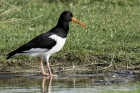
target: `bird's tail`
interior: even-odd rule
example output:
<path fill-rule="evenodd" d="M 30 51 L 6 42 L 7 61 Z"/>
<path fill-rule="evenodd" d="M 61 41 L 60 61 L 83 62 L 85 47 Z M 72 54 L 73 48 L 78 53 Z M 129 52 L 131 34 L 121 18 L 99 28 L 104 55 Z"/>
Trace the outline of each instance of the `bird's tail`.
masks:
<path fill-rule="evenodd" d="M 17 50 L 15 50 L 11 52 L 7 54 L 6 60 L 7 59 L 8 59 L 15 55 L 17 52 Z"/>

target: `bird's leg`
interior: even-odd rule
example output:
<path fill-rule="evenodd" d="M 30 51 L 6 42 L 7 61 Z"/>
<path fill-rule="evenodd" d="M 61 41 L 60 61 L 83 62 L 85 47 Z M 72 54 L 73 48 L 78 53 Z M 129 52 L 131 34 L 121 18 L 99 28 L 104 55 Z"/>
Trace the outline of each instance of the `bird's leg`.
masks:
<path fill-rule="evenodd" d="M 40 58 L 40 62 L 41 70 L 42 75 L 47 75 L 48 77 L 49 73 L 46 73 L 44 70 L 43 63 L 42 62 L 42 58 Z"/>
<path fill-rule="evenodd" d="M 48 70 L 50 77 L 57 76 L 57 75 L 52 74 L 51 71 L 49 64 L 49 62 L 46 62 L 48 69 Z"/>

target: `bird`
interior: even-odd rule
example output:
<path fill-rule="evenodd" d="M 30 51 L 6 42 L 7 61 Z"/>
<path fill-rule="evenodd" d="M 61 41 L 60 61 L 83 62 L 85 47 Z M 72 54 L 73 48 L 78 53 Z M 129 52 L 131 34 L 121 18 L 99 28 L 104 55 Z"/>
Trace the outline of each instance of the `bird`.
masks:
<path fill-rule="evenodd" d="M 48 31 L 37 36 L 28 42 L 11 52 L 7 54 L 6 60 L 7 59 L 9 59 L 13 57 L 13 56 L 20 55 L 27 55 L 32 57 L 35 56 L 40 58 L 41 74 L 44 76 L 49 76 L 51 77 L 56 76 L 58 75 L 52 74 L 50 67 L 49 60 L 49 59 L 51 55 L 61 50 L 65 43 L 67 35 L 68 35 L 69 29 L 69 23 L 72 21 L 77 23 L 82 26 L 86 28 L 87 26 L 83 23 L 74 17 L 71 11 L 67 10 L 66 10 L 61 13 L 57 23 L 53 28 Z M 43 58 L 45 61 L 48 69 L 48 73 L 46 72 L 45 71 L 43 65 L 43 61 L 42 63 Z"/>

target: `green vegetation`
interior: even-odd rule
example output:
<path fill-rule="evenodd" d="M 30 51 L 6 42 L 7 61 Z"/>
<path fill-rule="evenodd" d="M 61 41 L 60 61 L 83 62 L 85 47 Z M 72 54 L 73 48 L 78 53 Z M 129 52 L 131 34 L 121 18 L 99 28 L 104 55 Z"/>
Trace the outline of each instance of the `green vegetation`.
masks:
<path fill-rule="evenodd" d="M 106 61 L 110 61 L 114 54 L 114 61 L 119 62 L 125 62 L 129 63 L 134 62 L 140 62 L 140 4 L 139 0 L 87 0 L 89 1 L 81 0 L 73 0 L 69 1 L 61 0 L 1 0 L 0 3 L 0 62 L 9 62 L 5 58 L 7 53 L 17 48 L 30 40 L 36 36 L 44 32 L 49 30 L 56 25 L 58 19 L 61 12 L 65 10 L 69 10 L 73 12 L 75 18 L 80 20 L 89 27 L 86 29 L 75 23 L 71 22 L 70 25 L 70 29 L 68 37 L 65 45 L 63 49 L 58 53 L 52 56 L 55 59 L 64 59 L 69 55 L 70 60 L 74 61 L 85 62 L 84 58 L 87 58 L 93 56 L 104 57 Z M 17 56 L 17 57 L 9 60 L 20 61 L 36 61 L 36 58 L 32 58 L 24 56 Z"/>

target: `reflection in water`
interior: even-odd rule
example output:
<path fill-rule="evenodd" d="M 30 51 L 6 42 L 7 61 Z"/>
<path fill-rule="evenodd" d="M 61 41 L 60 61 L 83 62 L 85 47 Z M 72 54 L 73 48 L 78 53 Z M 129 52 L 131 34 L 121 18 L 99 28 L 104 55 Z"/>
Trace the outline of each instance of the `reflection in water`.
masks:
<path fill-rule="evenodd" d="M 123 91 L 127 92 L 128 91 L 132 91 L 136 90 L 140 88 L 140 83 L 126 83 L 116 84 L 104 83 L 104 78 L 105 77 L 89 76 L 85 75 L 77 76 L 69 76 L 53 78 L 46 77 L 39 75 L 33 75 L 29 74 L 31 75 L 16 77 L 18 76 L 13 77 L 3 76 L 3 78 L 0 78 L 0 93 L 105 93 L 109 93 L 104 91 L 110 91 L 108 90 L 115 91 Z M 110 79 L 111 81 L 115 79 Z M 118 93 L 120 92 L 116 92 L 114 93 Z M 107 82 L 108 80 L 105 79 Z M 94 82 L 97 81 L 99 82 Z M 140 93 L 140 92 L 136 92 L 139 93 Z M 103 81 L 103 85 L 102 83 Z"/>
<path fill-rule="evenodd" d="M 45 82 L 47 83 L 47 87 L 46 85 L 47 90 L 46 88 L 47 92 L 46 93 L 51 93 L 51 87 L 52 77 L 48 79 L 49 78 L 43 77 L 42 80 L 41 89 L 41 93 L 45 93 Z M 47 82 L 46 82 L 47 79 L 49 81 Z"/>

